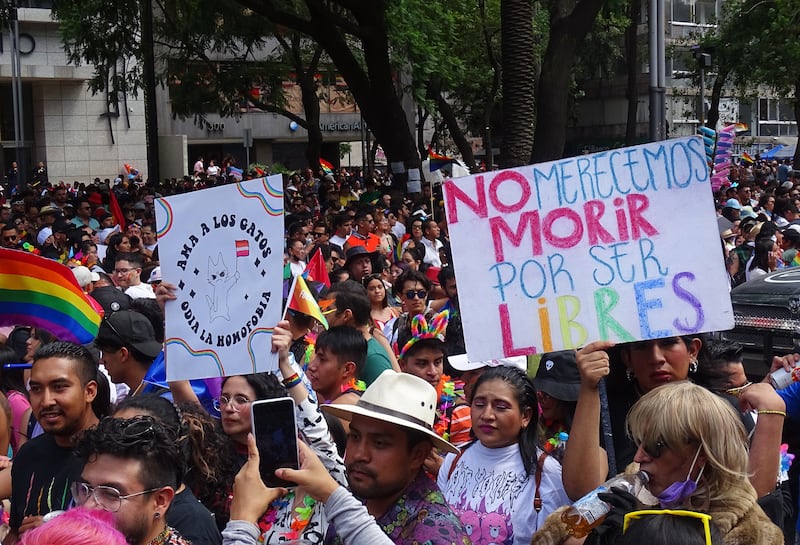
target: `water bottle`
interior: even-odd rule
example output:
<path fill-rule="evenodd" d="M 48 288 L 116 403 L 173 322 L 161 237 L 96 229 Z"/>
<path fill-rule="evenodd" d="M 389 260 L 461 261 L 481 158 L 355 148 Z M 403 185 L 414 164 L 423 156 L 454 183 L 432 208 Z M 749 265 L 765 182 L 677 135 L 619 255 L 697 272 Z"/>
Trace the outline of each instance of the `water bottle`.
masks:
<path fill-rule="evenodd" d="M 610 492 L 612 487 L 620 488 L 636 496 L 648 481 L 648 475 L 641 471 L 635 474 L 619 475 L 610 479 L 577 501 L 561 515 L 562 521 L 567 525 L 569 534 L 574 537 L 579 538 L 586 536 L 591 530 L 600 525 L 612 507 L 597 496 L 601 493 Z"/>

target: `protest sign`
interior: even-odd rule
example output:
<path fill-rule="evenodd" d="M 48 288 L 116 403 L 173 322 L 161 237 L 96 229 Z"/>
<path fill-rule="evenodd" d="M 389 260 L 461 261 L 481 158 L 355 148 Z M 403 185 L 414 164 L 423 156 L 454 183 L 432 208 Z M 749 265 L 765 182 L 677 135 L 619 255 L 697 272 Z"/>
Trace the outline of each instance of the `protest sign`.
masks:
<path fill-rule="evenodd" d="M 474 361 L 580 347 L 596 339 L 624 342 L 733 328 L 732 310 L 703 143 L 697 136 L 564 159 L 558 161 L 449 180 L 444 185 L 447 216 L 455 270 L 461 290 L 460 304 L 468 355 Z"/>
<path fill-rule="evenodd" d="M 272 329 L 281 317 L 282 303 L 283 237 L 283 196 L 281 175 L 268 177 L 164 198 L 156 199 L 157 236 L 163 278 L 177 286 L 177 299 L 166 304 L 166 345 L 167 379 L 171 381 L 262 372 L 275 369 L 278 363 L 271 353 Z"/>

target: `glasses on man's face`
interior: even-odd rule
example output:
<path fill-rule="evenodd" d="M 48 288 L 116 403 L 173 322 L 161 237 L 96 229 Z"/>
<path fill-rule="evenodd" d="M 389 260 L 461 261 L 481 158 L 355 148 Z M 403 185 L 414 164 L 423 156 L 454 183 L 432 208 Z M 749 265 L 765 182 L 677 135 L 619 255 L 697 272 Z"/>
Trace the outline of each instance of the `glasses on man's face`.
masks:
<path fill-rule="evenodd" d="M 150 489 L 126 495 L 122 495 L 119 490 L 110 486 L 101 485 L 93 487 L 86 483 L 76 482 L 71 485 L 71 492 L 74 499 L 78 505 L 84 505 L 90 497 L 93 497 L 94 501 L 101 509 L 111 512 L 117 512 L 120 508 L 123 500 L 138 496 L 152 493 L 160 489 L 160 487 Z"/>
<path fill-rule="evenodd" d="M 14 236 L 4 236 L 3 239 L 6 242 L 16 242 L 18 238 L 15 234 Z"/>
<path fill-rule="evenodd" d="M 404 292 L 406 299 L 412 299 L 416 298 L 421 299 L 425 299 L 427 296 L 427 292 L 424 290 L 408 290 Z"/>
<path fill-rule="evenodd" d="M 223 394 L 217 399 L 213 400 L 214 409 L 220 412 L 230 404 L 236 412 L 238 412 L 250 404 L 251 400 L 243 395 L 238 395 L 230 396 Z"/>
<path fill-rule="evenodd" d="M 312 233 L 315 238 L 326 235 L 326 232 L 316 232 L 316 231 Z"/>
<path fill-rule="evenodd" d="M 644 510 L 628 512 L 624 515 L 623 522 L 623 534 L 627 532 L 631 522 L 646 516 L 675 516 L 692 518 L 700 520 L 703 526 L 706 545 L 712 545 L 711 531 L 710 527 L 711 515 L 694 511 L 680 510 L 667 510 Z"/>
<path fill-rule="evenodd" d="M 129 273 L 131 271 L 136 270 L 133 268 L 115 268 L 112 272 L 116 275 L 121 275 Z"/>

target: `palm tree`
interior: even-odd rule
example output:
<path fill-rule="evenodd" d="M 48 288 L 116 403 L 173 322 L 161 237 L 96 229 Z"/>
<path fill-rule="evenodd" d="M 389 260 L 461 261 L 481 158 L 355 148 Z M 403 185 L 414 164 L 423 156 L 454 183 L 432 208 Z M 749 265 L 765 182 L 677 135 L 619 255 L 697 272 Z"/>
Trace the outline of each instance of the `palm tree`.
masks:
<path fill-rule="evenodd" d="M 533 146 L 535 106 L 534 96 L 535 80 L 535 62 L 533 36 L 533 0 L 501 0 L 501 37 L 502 75 L 502 130 L 503 134 L 502 147 L 499 163 L 501 168 L 509 168 L 528 164 Z"/>

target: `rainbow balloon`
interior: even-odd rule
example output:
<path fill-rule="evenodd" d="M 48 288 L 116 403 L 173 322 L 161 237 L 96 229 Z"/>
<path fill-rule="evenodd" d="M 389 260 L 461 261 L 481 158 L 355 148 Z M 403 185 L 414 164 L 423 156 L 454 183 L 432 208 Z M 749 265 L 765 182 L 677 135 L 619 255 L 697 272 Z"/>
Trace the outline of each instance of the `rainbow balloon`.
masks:
<path fill-rule="evenodd" d="M 25 325 L 42 328 L 55 335 L 58 339 L 82 344 L 89 343 L 96 337 L 101 319 L 100 315 L 83 292 L 69 268 L 52 260 L 23 251 L 0 249 L 0 326 Z"/>

